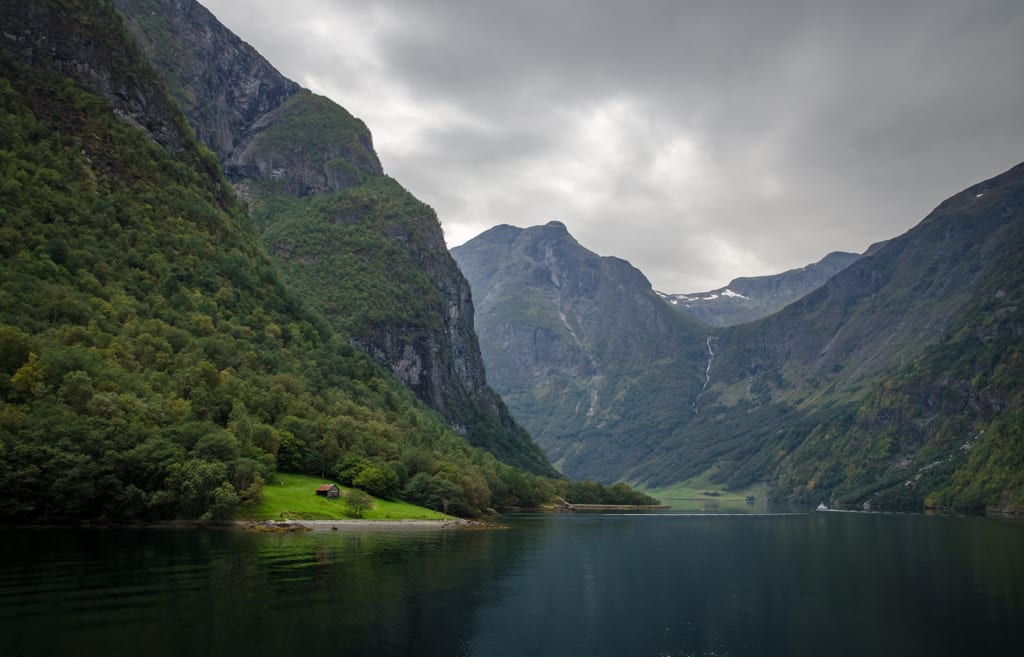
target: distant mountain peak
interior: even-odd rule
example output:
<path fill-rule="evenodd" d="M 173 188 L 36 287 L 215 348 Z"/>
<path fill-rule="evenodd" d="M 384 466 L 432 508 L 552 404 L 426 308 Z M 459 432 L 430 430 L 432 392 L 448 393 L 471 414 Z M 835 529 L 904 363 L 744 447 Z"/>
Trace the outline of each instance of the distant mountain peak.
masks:
<path fill-rule="evenodd" d="M 750 322 L 778 311 L 816 289 L 859 258 L 857 254 L 842 252 L 832 252 L 817 262 L 778 274 L 758 277 L 742 277 L 732 280 L 727 286 L 708 291 L 682 294 L 657 293 L 667 302 L 681 312 L 711 325 L 722 327 Z"/>

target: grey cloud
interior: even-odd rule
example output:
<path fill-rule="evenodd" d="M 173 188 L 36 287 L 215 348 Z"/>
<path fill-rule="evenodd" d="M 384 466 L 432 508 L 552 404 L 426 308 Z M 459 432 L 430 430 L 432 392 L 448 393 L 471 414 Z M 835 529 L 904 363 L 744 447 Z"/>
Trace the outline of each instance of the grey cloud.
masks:
<path fill-rule="evenodd" d="M 664 291 L 683 292 L 721 285 L 736 276 L 771 273 L 813 262 L 831 250 L 858 250 L 907 230 L 947 195 L 1024 159 L 1024 6 L 1016 0 L 929 0 L 837 2 L 524 0 L 519 2 L 299 0 L 291 2 L 210 0 L 207 4 L 226 23 L 291 77 L 324 85 L 335 100 L 366 120 L 376 137 L 385 169 L 437 210 L 450 238 L 460 241 L 496 223 L 535 224 L 558 218 L 589 249 L 628 259 Z M 674 145 L 690 144 L 694 155 L 655 165 Z M 601 123 L 601 112 L 617 109 L 617 125 Z"/>

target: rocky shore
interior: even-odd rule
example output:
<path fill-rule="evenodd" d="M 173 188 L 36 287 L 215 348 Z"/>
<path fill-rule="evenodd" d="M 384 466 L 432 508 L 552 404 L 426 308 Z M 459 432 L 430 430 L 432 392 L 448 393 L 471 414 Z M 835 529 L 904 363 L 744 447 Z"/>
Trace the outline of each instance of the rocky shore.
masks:
<path fill-rule="evenodd" d="M 343 531 L 364 530 L 388 531 L 399 530 L 436 530 L 492 528 L 496 525 L 473 520 L 459 519 L 431 520 L 369 520 L 348 519 L 344 520 L 331 520 L 237 521 L 235 525 L 248 531 L 263 532 Z"/>

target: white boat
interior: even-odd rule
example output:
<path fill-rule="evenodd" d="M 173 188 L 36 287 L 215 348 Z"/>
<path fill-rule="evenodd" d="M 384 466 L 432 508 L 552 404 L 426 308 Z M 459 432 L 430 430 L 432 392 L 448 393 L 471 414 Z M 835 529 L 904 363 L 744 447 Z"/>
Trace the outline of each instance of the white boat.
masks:
<path fill-rule="evenodd" d="M 822 502 L 817 506 L 816 510 L 819 511 L 827 511 L 829 510 L 827 506 Z"/>

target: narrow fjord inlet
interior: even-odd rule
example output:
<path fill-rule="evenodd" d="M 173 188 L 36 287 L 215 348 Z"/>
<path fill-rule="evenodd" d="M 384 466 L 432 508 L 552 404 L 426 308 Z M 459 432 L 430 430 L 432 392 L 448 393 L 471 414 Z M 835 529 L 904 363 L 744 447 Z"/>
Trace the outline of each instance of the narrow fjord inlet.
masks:
<path fill-rule="evenodd" d="M 6 0 L 0 4 L 0 657 L 316 657 L 939 657 L 1024 655 L 1024 6 L 1019 0 L 866 3 L 738 2 L 515 2 L 308 0 Z"/>

